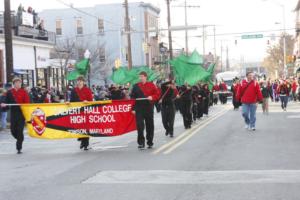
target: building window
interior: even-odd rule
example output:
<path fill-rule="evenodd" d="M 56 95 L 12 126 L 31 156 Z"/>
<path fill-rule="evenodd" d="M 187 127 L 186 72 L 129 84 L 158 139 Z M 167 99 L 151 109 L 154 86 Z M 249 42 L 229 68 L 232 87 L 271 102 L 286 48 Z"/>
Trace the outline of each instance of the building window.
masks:
<path fill-rule="evenodd" d="M 76 19 L 77 34 L 79 35 L 83 34 L 83 28 L 82 23 L 82 19 Z"/>
<path fill-rule="evenodd" d="M 105 48 L 100 48 L 99 51 L 99 59 L 101 63 L 104 63 L 106 59 L 105 54 Z"/>
<path fill-rule="evenodd" d="M 98 19 L 98 29 L 99 33 L 104 33 L 104 23 L 103 19 Z"/>
<path fill-rule="evenodd" d="M 78 48 L 77 52 L 78 54 L 78 58 L 84 58 L 85 49 L 81 48 Z"/>
<path fill-rule="evenodd" d="M 62 21 L 60 20 L 56 20 L 56 35 L 62 35 Z"/>

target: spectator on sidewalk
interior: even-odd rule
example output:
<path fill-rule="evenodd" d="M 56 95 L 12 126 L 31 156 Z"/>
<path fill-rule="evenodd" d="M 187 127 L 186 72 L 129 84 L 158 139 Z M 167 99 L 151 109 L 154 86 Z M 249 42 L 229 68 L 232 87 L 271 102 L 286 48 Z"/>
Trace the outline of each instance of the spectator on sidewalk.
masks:
<path fill-rule="evenodd" d="M 1 124 L 0 131 L 5 130 L 7 127 L 7 112 L 8 108 L 6 107 L 2 107 L 0 108 L 1 114 Z M 6 92 L 2 87 L 0 90 L 0 104 L 3 103 L 5 103 L 6 99 Z"/>

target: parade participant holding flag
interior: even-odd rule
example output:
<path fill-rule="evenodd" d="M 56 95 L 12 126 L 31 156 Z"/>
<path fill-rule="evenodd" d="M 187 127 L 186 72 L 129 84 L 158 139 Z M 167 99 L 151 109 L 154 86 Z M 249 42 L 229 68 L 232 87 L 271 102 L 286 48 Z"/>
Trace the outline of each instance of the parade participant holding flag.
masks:
<path fill-rule="evenodd" d="M 12 105 L 10 108 L 10 118 L 11 126 L 10 124 L 11 133 L 16 140 L 17 140 L 16 145 L 17 153 L 20 154 L 22 149 L 22 146 L 24 138 L 23 129 L 24 131 L 25 120 L 19 105 Z M 29 103 L 30 103 L 30 99 L 28 94 L 21 86 L 22 83 L 20 78 L 17 77 L 13 79 L 13 88 L 7 91 L 6 98 L 5 102 L 7 103 L 2 103 L 1 106 L 2 107 L 10 106 L 5 104 L 20 104 Z"/>
<path fill-rule="evenodd" d="M 136 115 L 136 120 L 138 135 L 137 140 L 138 144 L 138 148 L 141 149 L 145 148 L 145 143 L 144 130 L 145 124 L 146 126 L 146 136 L 148 148 L 152 148 L 153 144 L 154 130 L 154 108 L 153 108 L 155 101 L 159 100 L 160 94 L 160 93 L 157 87 L 151 82 L 147 82 L 147 73 L 143 71 L 139 73 L 140 82 L 134 85 L 132 89 L 131 96 L 130 94 L 131 98 L 137 99 L 136 103 L 134 107 L 134 111 Z"/>
<path fill-rule="evenodd" d="M 89 88 L 85 86 L 85 80 L 83 76 L 79 76 L 77 79 L 77 86 L 71 91 L 70 102 L 84 102 L 93 101 L 93 97 L 92 92 Z M 88 150 L 89 142 L 89 137 L 85 137 L 87 138 L 80 138 L 77 140 L 81 141 L 80 149 L 84 148 L 84 150 Z"/>

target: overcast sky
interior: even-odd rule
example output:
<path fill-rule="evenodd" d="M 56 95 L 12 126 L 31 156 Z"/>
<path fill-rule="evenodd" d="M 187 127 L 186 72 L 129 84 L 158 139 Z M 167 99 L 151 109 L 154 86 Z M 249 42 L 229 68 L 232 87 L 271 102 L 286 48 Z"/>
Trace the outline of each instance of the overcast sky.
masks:
<path fill-rule="evenodd" d="M 293 11 L 296 6 L 298 0 L 187 0 L 188 5 L 193 5 L 200 6 L 200 8 L 188 8 L 188 23 L 191 25 L 216 24 L 217 40 L 217 54 L 220 54 L 221 46 L 221 40 L 224 47 L 228 46 L 230 58 L 238 60 L 242 57 L 247 61 L 261 61 L 265 54 L 267 44 L 267 40 L 270 40 L 269 36 L 273 34 L 279 35 L 280 31 L 260 32 L 262 31 L 283 29 L 283 7 L 279 5 L 284 5 L 285 10 L 286 26 L 287 32 L 294 35 L 295 30 L 289 30 L 295 28 L 295 22 L 296 16 Z M 16 10 L 20 3 L 26 7 L 31 6 L 38 11 L 45 9 L 56 8 L 67 8 L 58 0 L 50 0 L 46 1 L 40 0 L 11 0 L 11 8 Z M 73 3 L 74 7 L 87 7 L 104 3 L 123 3 L 123 0 L 61 0 L 68 4 Z M 196 49 L 201 53 L 203 48 L 202 38 L 197 36 L 202 36 L 202 29 L 189 31 L 189 50 Z M 184 7 L 172 7 L 171 13 L 172 19 L 172 25 L 184 25 Z M 144 0 L 144 2 L 150 2 L 161 9 L 160 22 L 162 27 L 166 27 L 166 0 Z M 175 48 L 179 49 L 185 46 L 184 40 L 185 38 L 184 32 L 176 32 L 173 39 Z M 209 51 L 214 52 L 213 37 L 212 38 L 213 28 L 208 28 L 206 32 L 207 36 L 205 44 L 207 53 Z M 243 32 L 248 32 L 264 33 L 264 39 L 241 40 L 241 36 Z M 184 0 L 175 0 L 170 2 L 172 6 L 180 6 L 184 4 Z M 242 33 L 237 35 L 221 35 L 224 33 Z M 0 10 L 3 10 L 4 2 L 0 6 Z M 134 1 L 129 0 L 129 2 L 138 2 Z M 234 44 L 237 39 L 237 45 Z"/>

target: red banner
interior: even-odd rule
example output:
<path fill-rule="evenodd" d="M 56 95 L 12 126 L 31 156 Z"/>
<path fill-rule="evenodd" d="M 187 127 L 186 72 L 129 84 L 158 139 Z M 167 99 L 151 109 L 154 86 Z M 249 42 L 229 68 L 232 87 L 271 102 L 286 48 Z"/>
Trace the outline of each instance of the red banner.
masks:
<path fill-rule="evenodd" d="M 68 106 L 64 105 L 46 104 L 32 104 L 22 107 L 23 113 L 28 116 L 26 119 L 30 132 L 38 137 L 53 139 L 88 136 L 101 137 L 117 136 L 136 130 L 135 115 L 131 112 L 135 102 L 134 100 L 116 100 L 114 101 L 104 101 L 84 103 L 72 103 Z"/>

